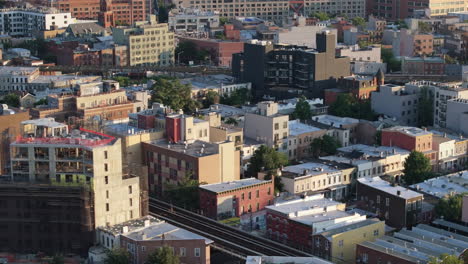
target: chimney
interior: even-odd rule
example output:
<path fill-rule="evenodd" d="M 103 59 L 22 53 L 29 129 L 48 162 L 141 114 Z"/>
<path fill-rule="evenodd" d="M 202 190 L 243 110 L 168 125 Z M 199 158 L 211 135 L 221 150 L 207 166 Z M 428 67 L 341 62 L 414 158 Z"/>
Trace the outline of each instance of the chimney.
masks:
<path fill-rule="evenodd" d="M 122 229 L 122 233 L 128 233 L 129 231 L 129 230 L 128 226 L 123 226 Z"/>
<path fill-rule="evenodd" d="M 401 195 L 401 191 L 399 189 L 397 192 L 398 197 L 399 196 Z"/>
<path fill-rule="evenodd" d="M 148 219 L 146 220 L 144 220 L 144 227 L 149 227 L 150 225 L 150 220 Z"/>

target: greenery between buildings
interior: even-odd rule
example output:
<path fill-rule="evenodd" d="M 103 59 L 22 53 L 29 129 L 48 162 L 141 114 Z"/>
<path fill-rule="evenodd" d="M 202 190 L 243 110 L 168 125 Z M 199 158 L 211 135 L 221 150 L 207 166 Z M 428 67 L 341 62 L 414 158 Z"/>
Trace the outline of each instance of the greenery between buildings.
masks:
<path fill-rule="evenodd" d="M 250 102 L 252 98 L 251 92 L 249 89 L 245 88 L 240 88 L 242 89 L 233 90 L 235 91 L 231 92 L 229 96 L 223 95 L 220 99 L 221 104 L 224 104 L 232 106 L 241 106 L 246 104 Z"/>
<path fill-rule="evenodd" d="M 126 250 L 122 248 L 113 248 L 115 249 L 108 250 L 104 262 L 104 264 L 129 264 L 131 260 L 131 256 L 129 252 Z"/>
<path fill-rule="evenodd" d="M 166 200 L 175 205 L 181 207 L 185 208 L 189 210 L 195 210 L 199 209 L 199 194 L 198 189 L 200 185 L 207 184 L 205 183 L 199 183 L 197 180 L 193 179 L 192 174 L 188 173 L 181 181 L 176 184 L 168 183 L 165 184 L 165 189 L 164 196 Z"/>
<path fill-rule="evenodd" d="M 433 104 L 433 97 L 431 94 L 431 92 L 428 87 L 424 86 L 421 90 L 421 94 L 420 100 L 418 104 L 418 126 L 422 127 L 425 126 L 432 126 L 433 124 L 433 111 L 434 113 Z"/>
<path fill-rule="evenodd" d="M 306 98 L 302 96 L 302 98 L 301 96 L 296 104 L 294 112 L 292 114 L 292 118 L 294 119 L 298 119 L 302 122 L 304 122 L 311 119 L 312 115 L 311 109 L 309 103 L 308 103 Z"/>
<path fill-rule="evenodd" d="M 165 245 L 165 246 L 159 248 L 148 255 L 148 258 L 145 264 L 179 264 L 180 262 L 179 258 L 175 253 L 172 248 L 169 248 L 171 247 Z"/>
<path fill-rule="evenodd" d="M 288 161 L 286 155 L 277 151 L 273 148 L 263 145 L 255 151 L 250 160 L 247 171 L 247 175 L 251 177 L 257 177 L 258 172 L 267 171 L 275 171 L 283 166 L 287 165 Z"/>
<path fill-rule="evenodd" d="M 1 101 L 0 99 L 0 103 L 5 104 L 12 107 L 19 107 L 20 105 L 20 99 L 19 95 L 12 93 L 5 95 Z"/>
<path fill-rule="evenodd" d="M 341 147 L 341 145 L 336 139 L 331 136 L 327 135 L 325 135 L 320 138 L 316 138 L 311 142 L 310 147 L 312 154 L 315 158 L 322 156 L 334 155 L 337 151 L 337 149 Z"/>
<path fill-rule="evenodd" d="M 371 103 L 369 99 L 365 100 L 359 100 L 350 94 L 339 94 L 335 102 L 329 106 L 329 112 L 330 114 L 342 117 L 349 117 L 353 118 L 369 120 L 373 121 L 376 120 L 377 116 L 371 107 Z"/>
<path fill-rule="evenodd" d="M 466 193 L 464 194 L 459 194 L 455 195 L 445 198 L 440 199 L 437 204 L 435 208 L 436 214 L 441 217 L 443 216 L 443 218 L 449 221 L 460 221 L 461 219 L 462 210 L 463 196 L 467 194 Z"/>
<path fill-rule="evenodd" d="M 387 64 L 387 71 L 392 72 L 402 71 L 401 70 L 401 61 L 394 57 L 392 49 L 382 48 L 381 51 L 381 57 L 383 62 Z"/>
<path fill-rule="evenodd" d="M 416 151 L 412 151 L 405 161 L 404 168 L 403 172 L 405 173 L 404 180 L 406 184 L 410 185 L 418 183 L 430 178 L 434 176 L 431 171 L 431 167 L 430 160 L 423 153 Z"/>
<path fill-rule="evenodd" d="M 175 50 L 175 58 L 177 63 L 183 63 L 188 64 L 191 60 L 195 63 L 200 63 L 210 59 L 211 55 L 210 52 L 204 49 L 198 49 L 195 43 L 191 41 L 183 41 L 178 44 L 178 45 Z"/>
<path fill-rule="evenodd" d="M 183 84 L 177 79 L 172 77 L 164 76 L 159 76 L 155 78 L 154 77 L 155 83 L 151 88 L 153 92 L 152 97 L 152 102 L 161 103 L 169 107 L 175 111 L 182 109 L 186 113 L 193 113 L 197 109 L 201 107 L 201 103 L 193 99 L 192 100 L 191 89 L 190 85 Z"/>
<path fill-rule="evenodd" d="M 428 264 L 462 264 L 467 263 L 464 261 L 468 261 L 467 259 L 464 260 L 454 255 L 444 254 L 443 254 L 438 257 L 431 257 L 429 260 Z"/>

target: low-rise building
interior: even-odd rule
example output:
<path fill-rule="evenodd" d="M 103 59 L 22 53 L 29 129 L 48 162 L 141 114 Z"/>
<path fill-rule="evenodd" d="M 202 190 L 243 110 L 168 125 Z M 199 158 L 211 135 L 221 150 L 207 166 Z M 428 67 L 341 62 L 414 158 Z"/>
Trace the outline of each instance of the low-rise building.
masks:
<path fill-rule="evenodd" d="M 261 180 L 254 178 L 249 178 L 233 181 L 202 185 L 199 187 L 200 203 L 200 208 L 203 208 L 203 215 L 216 219 L 221 219 L 233 217 L 239 217 L 245 214 L 254 213 L 263 210 L 265 206 L 273 204 L 275 191 L 273 180 Z"/>
<path fill-rule="evenodd" d="M 317 193 L 324 193 L 325 197 L 331 198 L 335 200 L 341 200 L 347 197 L 349 193 L 349 186 L 353 177 L 355 170 L 354 166 L 341 163 L 327 162 L 310 162 L 284 167 L 281 171 L 281 181 L 284 186 L 284 190 L 291 194 L 300 195 L 307 195 Z"/>
<path fill-rule="evenodd" d="M 345 212 L 345 204 L 334 201 L 331 199 L 327 199 L 322 195 L 315 195 L 297 199 L 287 200 L 275 203 L 275 205 L 267 206 L 267 236 L 271 239 L 276 240 L 289 245 L 294 246 L 309 252 L 313 253 L 313 246 L 312 235 L 324 232 L 354 223 L 366 220 L 366 216 L 355 213 Z"/>
<path fill-rule="evenodd" d="M 276 256 L 247 256 L 246 263 L 247 264 L 281 264 L 285 263 L 296 264 L 330 264 L 333 263 L 316 257 L 298 257 Z"/>
<path fill-rule="evenodd" d="M 394 56 L 398 57 L 401 56 L 408 57 L 428 55 L 432 54 L 434 50 L 433 47 L 433 35 L 421 33 L 407 29 L 402 29 L 396 33 L 396 38 L 393 39 L 392 47 Z"/>
<path fill-rule="evenodd" d="M 205 50 L 209 52 L 210 56 L 210 60 L 217 66 L 227 67 L 231 67 L 232 63 L 232 58 L 233 54 L 239 53 L 244 51 L 244 42 L 226 40 L 214 39 L 200 39 L 185 37 L 179 37 L 179 42 L 190 42 L 194 43 L 199 50 Z"/>
<path fill-rule="evenodd" d="M 358 207 L 376 214 L 381 218 L 385 220 L 387 225 L 398 228 L 411 226 L 422 221 L 423 217 L 423 195 L 421 194 L 396 185 L 394 186 L 378 177 L 367 177 L 357 179 L 357 193 Z"/>
<path fill-rule="evenodd" d="M 452 130 L 457 133 L 463 134 L 464 135 L 468 135 L 468 127 L 467 123 L 468 119 L 468 99 L 452 99 L 447 101 L 447 105 L 445 117 L 446 117 L 446 127 Z"/>
<path fill-rule="evenodd" d="M 445 70 L 446 64 L 444 59 L 440 57 L 403 57 L 401 64 L 403 74 L 414 75 L 441 75 L 441 76 L 445 74 Z"/>
<path fill-rule="evenodd" d="M 312 235 L 313 245 L 313 250 L 314 254 L 327 260 L 342 264 L 349 263 L 353 263 L 356 257 L 356 244 L 366 241 L 373 241 L 381 237 L 385 234 L 385 222 L 375 218 L 362 221 Z"/>
<path fill-rule="evenodd" d="M 468 237 L 423 224 L 419 224 L 410 230 L 404 229 L 395 233 L 391 236 L 383 236 L 374 241 L 366 241 L 358 244 L 356 248 L 356 263 L 360 264 L 365 263 L 396 263 L 409 264 L 426 263 L 432 258 L 437 258 L 443 254 L 454 255 L 461 258 L 466 258 L 466 249 L 468 246 Z"/>
<path fill-rule="evenodd" d="M 310 124 L 321 128 L 327 128 L 328 132 L 327 134 L 337 139 L 341 146 L 347 146 L 351 143 L 357 143 L 357 136 L 356 129 L 360 123 L 358 119 L 351 118 L 347 117 L 341 117 L 330 115 L 319 115 L 313 117 Z"/>
<path fill-rule="evenodd" d="M 461 194 L 468 192 L 468 171 L 462 171 L 460 172 L 441 176 L 426 180 L 422 182 L 411 185 L 411 187 L 419 192 L 423 193 L 440 198 L 449 197 L 454 195 Z"/>
<path fill-rule="evenodd" d="M 166 246 L 171 247 L 182 263 L 206 264 L 210 264 L 210 246 L 213 241 L 184 229 L 172 225 L 163 221 L 150 216 L 146 216 L 141 218 L 124 222 L 120 224 L 106 227 L 101 227 L 96 231 L 97 242 L 103 247 L 108 249 L 121 248 L 126 249 L 130 254 L 132 263 L 139 264 L 146 263 L 148 256 L 162 246 Z M 94 260 L 101 256 L 90 251 L 90 258 Z"/>
<path fill-rule="evenodd" d="M 208 91 L 213 91 L 217 92 L 219 96 L 224 96 L 228 97 L 234 92 L 241 89 L 251 90 L 251 83 L 242 83 L 236 82 L 234 78 L 230 76 L 223 74 L 218 74 L 216 75 L 209 75 L 199 76 L 183 79 L 182 78 L 181 83 L 186 84 L 190 84 L 192 91 L 192 97 L 197 98 L 204 98 L 204 97 Z"/>
<path fill-rule="evenodd" d="M 356 61 L 379 62 L 381 62 L 381 47 L 376 45 L 363 48 L 360 48 L 359 45 L 352 45 L 354 46 L 350 46 L 342 47 L 337 49 L 338 51 L 339 56 L 348 57 L 350 58 L 351 62 Z"/>
<path fill-rule="evenodd" d="M 300 160 L 304 158 L 309 157 L 311 153 L 310 150 L 310 146 L 312 142 L 315 138 L 319 138 L 326 134 L 327 130 L 315 127 L 302 123 L 298 120 L 289 121 L 289 136 L 286 140 L 288 145 L 282 145 L 287 147 L 287 155 L 290 160 Z"/>

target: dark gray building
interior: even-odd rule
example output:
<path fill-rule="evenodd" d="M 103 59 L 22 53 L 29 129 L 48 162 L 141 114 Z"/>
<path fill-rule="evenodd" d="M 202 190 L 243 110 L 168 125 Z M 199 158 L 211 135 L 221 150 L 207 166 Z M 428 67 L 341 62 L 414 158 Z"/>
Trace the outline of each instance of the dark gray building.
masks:
<path fill-rule="evenodd" d="M 351 75 L 350 70 L 350 59 L 347 57 L 336 57 L 335 46 L 335 35 L 325 32 L 316 34 L 317 49 L 310 49 L 304 46 L 286 45 L 272 44 L 265 41 L 257 41 L 245 44 L 243 53 L 233 54 L 232 67 L 233 76 L 245 82 L 251 82 L 253 91 L 255 97 L 260 98 L 265 95 L 275 96 L 278 99 L 296 96 L 299 94 L 303 94 L 307 96 L 322 97 L 323 89 L 335 87 L 336 79 Z"/>

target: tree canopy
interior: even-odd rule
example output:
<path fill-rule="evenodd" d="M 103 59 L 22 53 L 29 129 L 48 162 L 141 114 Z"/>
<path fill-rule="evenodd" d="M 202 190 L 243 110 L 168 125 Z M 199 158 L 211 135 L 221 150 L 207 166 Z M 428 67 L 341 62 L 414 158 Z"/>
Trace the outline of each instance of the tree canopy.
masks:
<path fill-rule="evenodd" d="M 213 90 L 209 90 L 205 95 L 205 97 L 202 102 L 204 108 L 207 108 L 211 106 L 209 105 L 218 104 L 220 101 L 220 97 L 217 92 Z"/>
<path fill-rule="evenodd" d="M 204 49 L 198 49 L 195 43 L 191 41 L 183 41 L 178 44 L 178 45 L 175 50 L 175 59 L 179 61 L 178 62 L 187 64 L 190 61 L 194 61 L 195 63 L 199 63 L 205 61 L 210 58 L 210 52 Z"/>
<path fill-rule="evenodd" d="M 125 76 L 117 76 L 112 79 L 114 80 L 118 82 L 119 82 L 120 87 L 126 87 L 130 85 L 130 78 Z"/>
<path fill-rule="evenodd" d="M 335 102 L 329 106 L 329 110 L 330 114 L 343 117 L 350 117 L 360 119 L 364 119 L 372 121 L 376 119 L 377 115 L 372 111 L 370 100 L 359 100 L 350 94 L 339 94 Z"/>
<path fill-rule="evenodd" d="M 173 249 L 167 246 L 163 246 L 148 255 L 148 258 L 145 264 L 179 264 L 180 262 L 179 258 L 178 256 L 174 254 Z"/>
<path fill-rule="evenodd" d="M 465 263 L 464 260 L 454 255 L 443 254 L 438 257 L 430 257 L 428 264 L 463 264 Z"/>
<path fill-rule="evenodd" d="M 321 21 L 326 21 L 330 19 L 330 17 L 327 13 L 323 12 L 314 12 L 310 14 L 310 17 L 316 18 L 320 20 Z"/>
<path fill-rule="evenodd" d="M 432 28 L 430 24 L 422 21 L 419 21 L 418 24 L 418 28 L 421 33 L 430 33 L 432 30 Z"/>
<path fill-rule="evenodd" d="M 310 106 L 305 97 L 300 97 L 297 103 L 296 104 L 295 109 L 293 113 L 293 117 L 296 119 L 298 119 L 302 122 L 307 121 L 305 120 L 310 120 L 312 116 L 312 114 Z"/>
<path fill-rule="evenodd" d="M 153 92 L 151 101 L 161 103 L 167 106 L 176 111 L 182 109 L 186 112 L 191 113 L 196 112 L 194 111 L 202 105 L 199 102 L 193 99 L 191 95 L 191 89 L 190 85 L 183 84 L 177 79 L 165 76 L 155 78 L 155 83 L 152 88 Z"/>
<path fill-rule="evenodd" d="M 366 22 L 364 18 L 360 17 L 356 17 L 352 19 L 352 21 L 353 25 L 357 27 L 364 26 Z"/>
<path fill-rule="evenodd" d="M 408 157 L 405 161 L 404 167 L 404 171 L 405 176 L 404 177 L 405 183 L 409 185 L 421 182 L 431 177 L 431 166 L 430 161 L 423 153 L 416 151 L 412 151 Z"/>
<path fill-rule="evenodd" d="M 115 248 L 107 251 L 106 257 L 104 261 L 104 264 L 129 264 L 131 259 L 130 253 L 126 250 L 122 248 Z"/>
<path fill-rule="evenodd" d="M 235 91 L 231 92 L 229 96 L 224 95 L 223 97 L 222 95 L 220 102 L 227 105 L 234 106 L 241 106 L 249 102 L 252 98 L 251 92 L 249 89 L 245 88 L 240 88 L 242 89 L 233 90 Z"/>
<path fill-rule="evenodd" d="M 200 185 L 205 183 L 200 183 L 195 179 L 192 178 L 193 173 L 189 172 L 184 177 L 181 181 L 176 184 L 169 183 L 165 185 L 165 191 L 164 195 L 167 200 L 176 205 L 190 210 L 194 210 L 199 208 L 199 201 L 198 188 Z"/>
<path fill-rule="evenodd" d="M 397 60 L 393 54 L 393 53 L 392 49 L 382 48 L 381 51 L 382 62 L 387 63 L 387 70 L 391 72 L 400 71 L 401 69 L 401 61 Z"/>
<path fill-rule="evenodd" d="M 13 107 L 19 107 L 20 105 L 20 99 L 19 95 L 12 93 L 8 93 L 10 94 L 5 95 L 1 101 L 1 102 Z"/>
<path fill-rule="evenodd" d="M 251 177 L 257 177 L 258 172 L 271 170 L 275 170 L 287 164 L 288 160 L 286 156 L 282 153 L 278 152 L 274 149 L 268 146 L 262 145 L 255 151 L 250 160 L 250 164 L 248 165 L 247 174 Z"/>
<path fill-rule="evenodd" d="M 420 100 L 418 104 L 418 126 L 422 127 L 423 126 L 432 126 L 433 124 L 433 119 L 434 115 L 433 104 L 434 97 L 430 94 L 431 92 L 428 87 L 424 86 L 421 90 L 421 95 Z"/>
<path fill-rule="evenodd" d="M 445 220 L 454 221 L 460 221 L 461 219 L 462 210 L 463 194 L 457 194 L 459 195 L 454 195 L 447 198 L 444 198 L 440 199 L 436 205 L 435 210 L 437 215 L 439 216 L 443 216 Z"/>
<path fill-rule="evenodd" d="M 313 156 L 317 158 L 321 156 L 325 156 L 332 155 L 336 154 L 337 150 L 341 145 L 336 139 L 328 135 L 325 135 L 320 138 L 314 138 L 310 145 L 311 151 Z"/>

